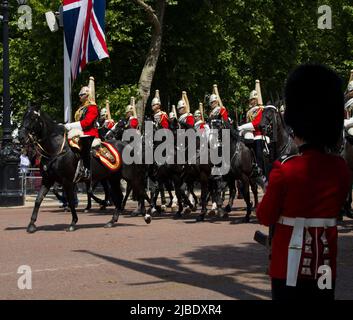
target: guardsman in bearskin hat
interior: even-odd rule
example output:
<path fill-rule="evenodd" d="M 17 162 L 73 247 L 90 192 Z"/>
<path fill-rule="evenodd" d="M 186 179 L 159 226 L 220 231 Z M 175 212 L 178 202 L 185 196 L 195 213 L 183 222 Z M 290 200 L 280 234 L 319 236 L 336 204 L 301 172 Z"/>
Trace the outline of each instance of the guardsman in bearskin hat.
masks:
<path fill-rule="evenodd" d="M 344 116 L 344 100 L 339 76 L 333 71 L 324 66 L 315 64 L 306 64 L 298 67 L 288 77 L 285 88 L 285 98 L 286 106 L 284 117 L 287 126 L 292 129 L 294 141 L 299 149 L 299 155 L 285 156 L 274 162 L 266 192 L 256 211 L 259 222 L 265 226 L 274 225 L 274 233 L 272 240 L 271 258 L 269 271 L 272 283 L 272 298 L 276 300 L 301 300 L 305 301 L 334 300 L 336 272 L 337 242 L 338 238 L 336 220 L 343 205 L 351 185 L 351 173 L 343 158 L 334 153 L 341 138 Z M 320 93 L 313 96 L 312 92 Z"/>
<path fill-rule="evenodd" d="M 83 162 L 84 168 L 84 172 L 82 176 L 85 180 L 86 179 L 90 178 L 90 152 L 93 139 L 99 137 L 97 125 L 97 122 L 99 114 L 98 107 L 94 101 L 94 93 L 92 93 L 92 89 L 87 86 L 83 86 L 80 91 L 79 96 L 81 102 L 81 106 L 78 109 L 75 114 L 75 122 L 65 124 L 65 128 L 69 131 L 73 129 L 78 129 L 83 131 L 83 135 L 80 137 L 81 155 Z M 90 82 L 92 82 L 94 78 L 90 78 Z"/>
<path fill-rule="evenodd" d="M 158 129 L 164 128 L 165 129 L 169 129 L 169 121 L 168 116 L 165 112 L 161 110 L 161 104 L 158 90 L 156 90 L 156 95 L 152 100 L 151 106 L 154 113 L 154 121 L 157 128 Z"/>

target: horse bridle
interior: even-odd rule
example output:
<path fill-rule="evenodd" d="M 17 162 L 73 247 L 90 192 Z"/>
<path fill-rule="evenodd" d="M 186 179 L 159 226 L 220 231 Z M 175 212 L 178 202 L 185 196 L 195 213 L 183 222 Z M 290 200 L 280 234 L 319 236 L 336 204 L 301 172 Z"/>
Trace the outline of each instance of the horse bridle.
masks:
<path fill-rule="evenodd" d="M 278 109 L 274 107 L 271 107 L 271 109 L 274 109 L 275 115 L 279 117 L 281 122 L 281 124 L 284 129 L 287 133 L 289 138 L 287 139 L 287 143 L 281 148 L 279 152 L 279 156 L 281 156 L 286 149 L 290 146 L 291 142 L 290 138 L 292 137 L 292 131 L 290 131 L 291 129 L 286 126 L 283 118 Z M 271 120 L 268 124 L 264 127 L 265 133 L 268 133 L 268 128 L 272 126 Z M 276 120 L 277 122 L 277 119 Z"/>
<path fill-rule="evenodd" d="M 55 159 L 63 152 L 66 140 L 66 129 L 64 132 L 63 138 L 63 142 L 59 151 L 54 155 L 49 154 L 42 146 L 40 143 L 40 140 L 42 139 L 37 139 L 34 132 L 31 130 L 29 130 L 26 128 L 28 131 L 28 136 L 30 141 L 35 145 L 36 149 L 40 156 L 45 158 L 48 159 Z M 38 118 L 42 121 L 40 117 L 40 113 L 36 111 L 33 112 L 37 115 L 38 115 Z"/>

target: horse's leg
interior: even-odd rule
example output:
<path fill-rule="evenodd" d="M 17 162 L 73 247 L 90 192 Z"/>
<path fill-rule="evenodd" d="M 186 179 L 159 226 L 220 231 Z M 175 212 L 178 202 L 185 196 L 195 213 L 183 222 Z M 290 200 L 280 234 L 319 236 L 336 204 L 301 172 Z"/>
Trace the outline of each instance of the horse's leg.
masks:
<path fill-rule="evenodd" d="M 196 221 L 204 221 L 205 216 L 207 213 L 208 192 L 208 177 L 205 175 L 201 173 L 200 177 L 201 191 L 201 211 L 200 215 L 197 216 Z"/>
<path fill-rule="evenodd" d="M 135 198 L 138 203 L 137 207 L 131 214 L 131 216 L 136 216 L 141 215 L 145 217 L 148 216 L 148 219 L 150 219 L 150 215 L 146 213 L 144 201 L 146 196 L 145 183 L 145 181 L 144 176 L 140 177 L 137 174 L 136 179 L 131 179 L 129 182 L 131 186 L 132 191 L 135 196 Z M 153 205 L 153 203 L 152 196 L 151 197 L 151 201 Z"/>
<path fill-rule="evenodd" d="M 138 207 L 136 210 L 137 215 L 141 214 L 143 216 L 144 220 L 147 224 L 151 223 L 152 219 L 151 215 L 146 211 L 145 204 L 146 191 L 145 188 L 145 180 L 144 178 L 142 179 L 135 179 L 131 181 L 132 190 L 135 195 L 138 202 Z M 153 201 L 151 198 L 151 203 L 153 203 Z"/>
<path fill-rule="evenodd" d="M 244 175 L 246 174 L 242 174 L 242 189 L 243 187 L 242 193 L 244 197 L 244 199 L 246 203 L 246 215 L 244 219 L 244 222 L 248 223 L 250 221 L 250 217 L 252 209 L 252 204 L 250 198 L 249 181 L 247 176 Z"/>
<path fill-rule="evenodd" d="M 194 185 L 191 181 L 189 184 L 188 182 L 188 190 L 192 198 L 193 202 L 192 202 L 190 198 L 189 199 L 192 204 L 192 205 L 191 209 L 194 213 L 197 209 L 198 200 L 197 197 L 194 192 Z"/>
<path fill-rule="evenodd" d="M 167 206 L 168 208 L 172 207 L 173 201 L 172 185 L 169 179 L 167 182 L 165 182 L 169 197 L 170 201 L 169 199 L 169 202 Z"/>
<path fill-rule="evenodd" d="M 198 199 L 194 191 L 194 186 L 192 183 L 190 191 L 192 196 L 193 196 L 194 202 L 195 202 L 194 206 L 194 210 L 192 211 L 196 211 L 197 206 L 198 202 Z"/>
<path fill-rule="evenodd" d="M 89 191 L 90 184 L 87 180 L 85 183 L 87 199 L 87 205 L 85 209 L 84 208 L 84 212 L 89 212 L 89 211 L 91 208 L 92 207 L 92 203 L 91 199 L 92 199 L 91 195 Z M 95 188 L 96 184 L 95 184 L 92 189 L 93 191 Z"/>
<path fill-rule="evenodd" d="M 217 214 L 219 217 L 224 219 L 228 217 L 228 213 L 224 211 L 223 207 L 223 199 L 222 195 L 223 191 L 223 184 L 222 177 L 220 176 L 216 178 L 215 183 L 215 191 L 214 189 L 215 195 L 215 201 L 217 205 Z"/>
<path fill-rule="evenodd" d="M 63 183 L 63 187 L 65 192 L 67 196 L 69 207 L 71 211 L 72 217 L 72 221 L 70 225 L 67 230 L 69 232 L 75 231 L 75 227 L 78 221 L 78 218 L 75 206 L 75 198 L 74 191 L 75 185 L 72 181 L 68 181 Z"/>
<path fill-rule="evenodd" d="M 122 210 L 124 210 L 128 199 L 132 190 L 131 184 L 128 181 L 127 184 L 125 195 L 122 203 Z"/>
<path fill-rule="evenodd" d="M 144 198 L 151 206 L 151 202 L 152 203 L 150 198 L 147 193 L 145 189 L 144 194 Z"/>
<path fill-rule="evenodd" d="M 43 182 L 37 196 L 35 201 L 35 205 L 32 213 L 30 222 L 27 228 L 27 232 L 30 233 L 34 233 L 37 229 L 35 225 L 35 223 L 37 219 L 39 209 L 42 202 L 46 195 L 49 191 L 52 185 L 52 183 L 47 182 Z"/>
<path fill-rule="evenodd" d="M 229 200 L 227 206 L 226 205 L 225 209 L 227 212 L 231 212 L 236 195 L 236 191 L 235 180 L 232 181 L 232 180 L 230 177 L 228 182 L 229 190 Z"/>
<path fill-rule="evenodd" d="M 192 209 L 193 209 L 194 205 L 193 204 L 190 200 L 186 193 L 186 192 L 188 189 L 186 184 L 182 183 L 180 187 L 180 193 L 184 202 L 184 204 L 186 207 L 184 211 L 184 214 L 190 214 Z"/>
<path fill-rule="evenodd" d="M 350 189 L 345 202 L 344 204 L 343 211 L 340 216 L 341 221 L 344 213 L 347 217 L 352 218 L 353 218 L 352 210 L 351 206 L 352 202 L 352 188 L 350 188 Z"/>
<path fill-rule="evenodd" d="M 104 209 L 109 205 L 110 197 L 110 193 L 109 186 L 106 180 L 104 180 L 101 182 L 104 190 L 105 195 L 104 204 Z M 101 208 L 102 210 L 102 207 Z"/>
<path fill-rule="evenodd" d="M 178 205 L 176 206 L 178 207 L 177 211 L 174 216 L 175 219 L 179 218 L 182 216 L 183 206 L 183 201 L 182 203 L 183 198 L 187 198 L 185 194 L 183 196 L 181 188 L 182 186 L 182 182 L 181 177 L 177 174 L 173 174 L 173 181 L 174 185 L 175 193 L 177 200 Z"/>
<path fill-rule="evenodd" d="M 121 188 L 120 182 L 120 178 L 112 178 L 108 180 L 111 187 L 110 190 L 110 197 L 112 200 L 114 204 L 115 208 L 112 218 L 105 226 L 105 228 L 111 228 L 118 221 L 120 213 L 121 213 L 122 209 L 122 204 L 124 196 L 123 195 Z"/>
<path fill-rule="evenodd" d="M 157 207 L 157 202 L 158 196 L 160 192 L 160 188 L 161 184 L 159 181 L 152 187 L 151 192 L 151 214 L 153 215 L 157 213 L 158 212 Z"/>
<path fill-rule="evenodd" d="M 165 211 L 166 209 L 166 204 L 165 189 L 165 183 L 162 183 L 160 187 L 162 188 L 160 188 L 161 200 L 161 211 Z"/>
<path fill-rule="evenodd" d="M 250 187 L 252 192 L 254 196 L 255 208 L 257 208 L 258 202 L 258 190 L 256 182 L 255 182 L 250 179 Z"/>

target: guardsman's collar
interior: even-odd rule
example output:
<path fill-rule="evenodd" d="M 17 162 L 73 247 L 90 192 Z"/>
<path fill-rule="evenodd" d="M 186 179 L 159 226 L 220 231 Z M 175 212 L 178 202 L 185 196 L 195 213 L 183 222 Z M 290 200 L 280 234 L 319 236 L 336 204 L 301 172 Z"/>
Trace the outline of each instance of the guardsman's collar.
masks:
<path fill-rule="evenodd" d="M 316 150 L 320 151 L 325 152 L 325 147 L 322 145 L 317 145 L 310 143 L 304 143 L 298 147 L 300 153 L 310 150 Z"/>

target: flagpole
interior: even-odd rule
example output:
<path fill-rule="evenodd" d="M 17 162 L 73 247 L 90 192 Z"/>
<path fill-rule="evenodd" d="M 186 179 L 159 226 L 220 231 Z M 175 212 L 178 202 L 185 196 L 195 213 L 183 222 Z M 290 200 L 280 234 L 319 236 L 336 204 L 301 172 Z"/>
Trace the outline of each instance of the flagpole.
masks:
<path fill-rule="evenodd" d="M 70 60 L 66 44 L 65 37 L 65 32 L 64 35 L 64 122 L 66 123 L 71 122 L 72 109 L 71 100 L 71 79 Z"/>

